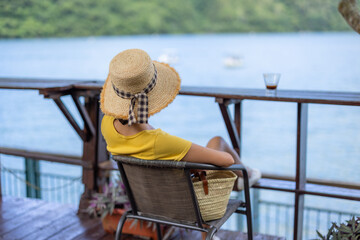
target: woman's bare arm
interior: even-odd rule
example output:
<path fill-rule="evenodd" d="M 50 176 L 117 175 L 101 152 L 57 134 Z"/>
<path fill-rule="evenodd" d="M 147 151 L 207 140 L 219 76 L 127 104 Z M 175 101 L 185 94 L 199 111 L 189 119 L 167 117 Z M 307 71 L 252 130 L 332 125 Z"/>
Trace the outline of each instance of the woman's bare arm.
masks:
<path fill-rule="evenodd" d="M 212 164 L 223 167 L 227 167 L 232 165 L 234 164 L 234 160 L 232 156 L 228 153 L 226 152 L 220 151 L 205 147 L 192 143 L 192 145 L 188 152 L 184 157 L 182 160 L 185 161 L 199 163 L 205 163 Z"/>

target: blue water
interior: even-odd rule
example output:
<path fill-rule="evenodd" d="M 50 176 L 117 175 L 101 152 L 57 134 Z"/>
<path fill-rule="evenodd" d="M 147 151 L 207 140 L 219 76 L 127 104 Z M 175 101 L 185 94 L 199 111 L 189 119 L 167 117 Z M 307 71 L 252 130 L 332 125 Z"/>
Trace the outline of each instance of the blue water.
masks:
<path fill-rule="evenodd" d="M 108 65 L 112 57 L 121 51 L 130 48 L 140 48 L 146 50 L 154 60 L 168 48 L 176 49 L 180 62 L 174 66 L 181 75 L 182 85 L 255 88 L 264 89 L 262 72 L 280 72 L 282 76 L 279 85 L 279 89 L 346 91 L 360 92 L 360 36 L 354 33 L 295 33 L 279 34 L 241 34 L 172 35 L 107 37 L 97 37 L 62 39 L 0 40 L 0 77 L 13 77 L 90 80 L 104 80 L 108 72 Z M 46 100 L 35 91 L 0 90 L 0 146 L 23 148 L 31 150 L 80 155 L 82 150 L 82 142 L 52 101 Z M 308 157 L 308 177 L 343 181 L 360 182 L 360 107 L 354 107 L 311 104 L 309 108 Z M 292 103 L 245 101 L 243 105 L 243 142 L 242 157 L 244 162 L 265 172 L 291 175 L 295 175 L 296 104 Z M 154 126 L 204 146 L 212 136 L 219 135 L 228 138 L 218 107 L 212 98 L 178 96 L 174 103 L 152 118 L 149 122 Z M 223 58 L 232 53 L 242 55 L 245 64 L 239 69 L 228 69 L 223 66 Z M 325 199 L 334 208 L 360 212 L 360 204 L 356 202 Z M 274 200 L 282 199 L 292 202 L 293 195 L 289 194 L 278 195 L 273 193 L 265 196 Z M 322 198 L 306 201 L 315 206 L 323 206 Z M 51 172 L 60 171 L 49 164 L 42 166 L 44 171 Z M 19 166 L 12 160 L 7 160 L 3 156 L 3 162 L 8 166 Z M 65 97 L 65 102 L 74 110 L 71 99 Z M 79 170 L 70 170 L 67 174 L 75 174 Z"/>

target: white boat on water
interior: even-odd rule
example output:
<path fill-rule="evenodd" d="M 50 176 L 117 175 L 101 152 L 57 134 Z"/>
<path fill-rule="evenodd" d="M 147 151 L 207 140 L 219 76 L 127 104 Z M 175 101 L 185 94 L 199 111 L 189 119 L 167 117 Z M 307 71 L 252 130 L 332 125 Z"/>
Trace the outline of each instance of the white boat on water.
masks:
<path fill-rule="evenodd" d="M 223 63 L 226 68 L 239 68 L 243 66 L 243 58 L 241 56 L 235 55 L 231 55 L 233 56 L 228 56 L 223 59 Z"/>
<path fill-rule="evenodd" d="M 158 61 L 166 63 L 170 65 L 174 65 L 178 63 L 179 59 L 179 58 L 176 52 L 176 49 L 165 49 L 163 53 L 158 57 Z"/>

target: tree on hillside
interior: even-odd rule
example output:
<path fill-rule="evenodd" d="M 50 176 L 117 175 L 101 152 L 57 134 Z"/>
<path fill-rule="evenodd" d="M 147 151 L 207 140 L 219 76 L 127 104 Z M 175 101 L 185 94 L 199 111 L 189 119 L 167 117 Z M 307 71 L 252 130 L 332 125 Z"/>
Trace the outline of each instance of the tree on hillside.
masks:
<path fill-rule="evenodd" d="M 339 11 L 350 26 L 351 27 L 357 32 L 360 34 L 360 13 L 359 9 L 357 5 L 357 0 L 341 0 L 339 4 L 338 9 Z"/>

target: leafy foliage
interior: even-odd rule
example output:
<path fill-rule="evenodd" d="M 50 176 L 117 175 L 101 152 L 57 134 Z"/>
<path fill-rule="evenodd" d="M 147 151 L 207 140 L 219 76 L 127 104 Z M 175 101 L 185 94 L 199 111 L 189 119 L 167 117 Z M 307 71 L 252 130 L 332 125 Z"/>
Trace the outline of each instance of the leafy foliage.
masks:
<path fill-rule="evenodd" d="M 324 236 L 320 233 L 317 230 L 317 233 L 321 240 L 345 240 L 347 239 L 352 240 L 356 240 L 360 239 L 360 218 L 359 216 L 356 220 L 354 216 L 351 220 L 347 221 L 346 220 L 347 224 L 341 223 L 339 227 L 336 223 L 332 223 L 332 225 L 329 230 L 326 236 Z"/>
<path fill-rule="evenodd" d="M 101 216 L 101 219 L 105 218 L 109 213 L 111 216 L 115 208 L 122 208 L 129 209 L 130 205 L 125 191 L 124 185 L 119 181 L 114 182 L 116 183 L 110 183 L 104 186 L 103 193 L 98 193 L 94 194 L 87 211 L 90 215 Z"/>
<path fill-rule="evenodd" d="M 331 30 L 342 31 L 350 29 L 337 11 L 338 1 L 310 0 L 260 0 L 256 1 L 250 0 L 173 0 L 169 1 L 155 0 L 25 0 L 0 0 L 0 38 L 46 37 L 59 36 L 119 35 L 142 34 L 227 32 L 259 32 L 312 31 L 327 31 Z"/>

